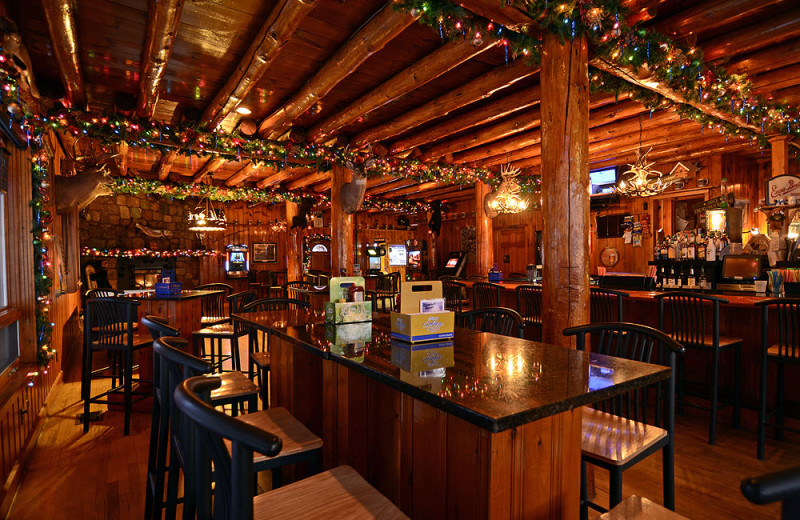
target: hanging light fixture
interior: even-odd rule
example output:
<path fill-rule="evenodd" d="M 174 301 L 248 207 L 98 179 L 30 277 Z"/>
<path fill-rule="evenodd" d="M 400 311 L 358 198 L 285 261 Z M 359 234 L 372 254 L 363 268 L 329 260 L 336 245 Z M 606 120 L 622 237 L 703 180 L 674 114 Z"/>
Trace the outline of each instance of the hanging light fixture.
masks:
<path fill-rule="evenodd" d="M 224 231 L 227 227 L 227 221 L 223 209 L 215 210 L 211 202 L 210 198 L 206 197 L 204 201 L 202 201 L 195 207 L 194 211 L 190 211 L 188 215 L 189 230 L 201 233 L 217 231 Z"/>
<path fill-rule="evenodd" d="M 519 168 L 514 168 L 509 165 L 504 165 L 501 169 L 500 173 L 503 180 L 494 193 L 487 194 L 484 199 L 484 210 L 488 217 L 492 218 L 501 213 L 518 213 L 523 211 L 529 207 L 529 199 L 521 194 L 521 188 L 516 179 L 520 172 Z"/>
<path fill-rule="evenodd" d="M 640 130 L 639 141 L 639 148 L 636 152 L 637 158 L 634 164 L 628 164 L 629 169 L 621 174 L 620 179 L 615 189 L 619 193 L 631 197 L 647 197 L 659 194 L 665 190 L 674 183 L 675 179 L 671 176 L 666 176 L 662 173 L 652 168 L 655 162 L 648 162 L 647 156 L 653 147 L 642 153 L 642 119 L 640 116 L 639 121 Z"/>

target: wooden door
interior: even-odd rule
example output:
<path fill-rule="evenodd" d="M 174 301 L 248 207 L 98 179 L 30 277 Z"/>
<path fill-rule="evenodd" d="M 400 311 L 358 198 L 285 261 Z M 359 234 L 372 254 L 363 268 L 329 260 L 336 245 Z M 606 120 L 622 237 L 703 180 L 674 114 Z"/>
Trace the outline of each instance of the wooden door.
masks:
<path fill-rule="evenodd" d="M 497 229 L 494 234 L 494 249 L 495 253 L 494 260 L 497 264 L 498 268 L 507 276 L 511 273 L 525 273 L 527 264 L 533 263 L 533 249 L 529 249 L 529 245 L 526 239 L 526 228 L 522 225 L 507 228 Z"/>

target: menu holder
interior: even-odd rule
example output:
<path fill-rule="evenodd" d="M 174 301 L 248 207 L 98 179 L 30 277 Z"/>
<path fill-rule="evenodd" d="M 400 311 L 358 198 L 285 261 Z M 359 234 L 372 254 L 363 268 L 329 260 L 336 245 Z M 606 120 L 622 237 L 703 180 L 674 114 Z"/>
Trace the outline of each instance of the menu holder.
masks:
<path fill-rule="evenodd" d="M 391 312 L 391 334 L 393 338 L 409 342 L 430 341 L 452 338 L 454 334 L 455 316 L 452 311 L 432 312 L 420 313 L 420 301 L 443 298 L 442 281 L 418 281 L 401 283 L 400 294 L 400 312 Z"/>
<path fill-rule="evenodd" d="M 372 320 L 372 301 L 352 302 L 341 301 L 346 299 L 349 288 L 354 285 L 364 287 L 364 277 L 332 277 L 329 282 L 329 287 L 330 301 L 325 303 L 325 321 L 331 323 L 339 324 L 346 323 L 369 322 Z"/>
<path fill-rule="evenodd" d="M 176 295 L 181 294 L 182 290 L 182 282 L 167 283 L 163 283 L 159 282 L 154 284 L 155 292 L 155 296 L 165 296 Z"/>

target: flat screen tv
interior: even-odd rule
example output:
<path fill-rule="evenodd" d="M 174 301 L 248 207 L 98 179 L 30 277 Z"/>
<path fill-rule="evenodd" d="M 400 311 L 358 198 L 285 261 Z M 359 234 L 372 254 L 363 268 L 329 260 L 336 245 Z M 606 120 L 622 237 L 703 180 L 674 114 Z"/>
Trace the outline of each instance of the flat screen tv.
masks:
<path fill-rule="evenodd" d="M 612 194 L 617 181 L 617 168 L 604 168 L 590 171 L 591 196 Z"/>
<path fill-rule="evenodd" d="M 761 257 L 753 255 L 726 255 L 723 260 L 722 273 L 722 278 L 726 279 L 745 280 L 752 280 L 756 279 L 760 276 L 761 264 Z"/>
<path fill-rule="evenodd" d="M 459 259 L 458 257 L 454 257 L 449 259 L 448 260 L 445 267 L 451 269 L 456 267 L 458 263 Z"/>
<path fill-rule="evenodd" d="M 407 262 L 407 253 L 405 244 L 400 244 L 398 245 L 389 245 L 388 251 L 389 261 L 389 266 L 405 266 Z"/>
<path fill-rule="evenodd" d="M 381 268 L 381 257 L 377 256 L 372 256 L 368 257 L 368 269 L 373 270 L 380 270 Z"/>
<path fill-rule="evenodd" d="M 409 267 L 413 268 L 417 268 L 417 269 L 421 267 L 421 251 L 408 251 L 408 263 Z"/>

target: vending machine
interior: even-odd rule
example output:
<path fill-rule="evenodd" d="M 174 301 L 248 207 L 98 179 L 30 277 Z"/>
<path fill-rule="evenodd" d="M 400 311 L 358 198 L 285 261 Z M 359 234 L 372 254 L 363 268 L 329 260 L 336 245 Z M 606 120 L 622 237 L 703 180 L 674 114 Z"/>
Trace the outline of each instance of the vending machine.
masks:
<path fill-rule="evenodd" d="M 241 245 L 229 244 L 226 249 L 226 253 L 225 270 L 227 278 L 244 278 L 248 276 L 249 270 L 249 260 L 248 247 L 245 245 Z"/>

